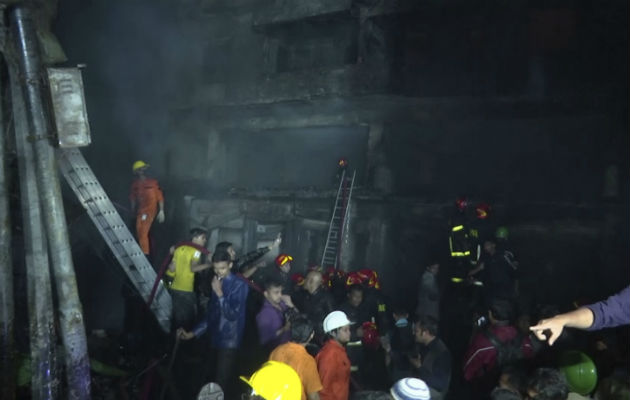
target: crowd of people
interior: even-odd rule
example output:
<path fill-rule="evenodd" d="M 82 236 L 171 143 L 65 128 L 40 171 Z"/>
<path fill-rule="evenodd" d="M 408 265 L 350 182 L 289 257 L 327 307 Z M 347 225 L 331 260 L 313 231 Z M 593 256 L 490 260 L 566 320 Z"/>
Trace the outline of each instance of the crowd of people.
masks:
<path fill-rule="evenodd" d="M 222 394 L 227 399 L 296 399 L 484 399 L 502 400 L 521 399 L 553 400 L 578 399 L 594 394 L 597 399 L 627 399 L 630 394 L 627 357 L 627 343 L 615 344 L 624 351 L 615 353 L 610 336 L 586 336 L 562 334 L 564 327 L 593 329 L 630 324 L 630 287 L 607 300 L 559 316 L 557 310 L 542 309 L 536 316 L 519 305 L 519 264 L 509 244 L 507 228 L 501 226 L 490 234 L 486 220 L 491 207 L 481 203 L 475 210 L 478 218 L 468 221 L 466 200 L 458 199 L 449 239 L 448 271 L 455 274 L 444 284 L 439 261 L 430 262 L 420 273 L 415 308 L 409 308 L 408 303 L 390 302 L 383 295 L 378 273 L 370 268 L 347 272 L 330 267 L 311 266 L 298 273 L 292 271 L 292 256 L 283 252 L 268 267 L 263 255 L 280 249 L 281 235 L 270 245 L 239 256 L 230 242 L 219 242 L 211 252 L 206 249 L 207 233 L 203 228 L 191 229 L 189 240 L 171 248 L 172 258 L 165 273 L 173 303 L 173 335 L 178 343 L 209 340 L 208 345 L 183 347 L 201 357 L 207 368 L 202 378 L 205 382 L 212 381 L 215 395 Z M 455 322 L 450 296 L 463 299 L 469 312 Z M 445 287 L 459 286 L 466 290 L 444 292 Z"/>
<path fill-rule="evenodd" d="M 463 357 L 458 360 L 440 334 L 441 294 L 439 282 L 440 263 L 430 263 L 420 277 L 417 306 L 413 315 L 403 306 L 390 304 L 381 293 L 379 276 L 374 270 L 364 269 L 347 273 L 331 268 L 310 267 L 305 274 L 291 273 L 292 256 L 285 254 L 277 255 L 273 267 L 265 267 L 259 259 L 269 251 L 281 245 L 280 236 L 271 246 L 256 250 L 240 259 L 229 242 L 218 243 L 209 261 L 204 261 L 200 249 L 183 243 L 175 249 L 169 271 L 172 293 L 181 290 L 180 279 L 188 280 L 187 289 L 192 300 L 180 294 L 173 295 L 173 318 L 179 340 L 190 340 L 209 332 L 211 350 L 204 358 L 212 360 L 207 377 L 222 388 L 227 398 L 238 398 L 238 393 L 244 389 L 236 378 L 244 371 L 236 364 L 246 359 L 245 365 L 263 365 L 267 372 L 244 380 L 251 385 L 244 390 L 260 395 L 263 375 L 269 380 L 278 363 L 289 365 L 298 374 L 301 399 L 373 399 L 377 398 L 434 399 L 453 398 L 453 393 L 464 393 L 469 398 L 515 399 L 528 398 L 556 400 L 588 395 L 597 388 L 602 394 L 609 387 L 627 394 L 627 381 L 610 370 L 606 381 L 599 367 L 599 385 L 595 366 L 603 353 L 589 356 L 587 347 L 580 347 L 576 339 L 566 341 L 577 350 L 563 346 L 560 351 L 543 343 L 555 344 L 562 326 L 585 328 L 630 323 L 630 288 L 605 303 L 579 309 L 565 316 L 543 319 L 533 328 L 517 319 L 516 282 L 507 290 L 490 285 L 481 288 L 482 295 L 470 299 L 476 309 L 485 311 L 474 316 L 473 330 Z M 485 240 L 478 266 L 469 268 L 468 282 L 475 282 L 479 271 L 507 269 L 507 276 L 513 275 L 515 260 L 493 238 Z M 212 270 L 209 292 L 195 291 L 194 277 L 206 270 Z M 417 385 L 423 387 L 422 394 L 395 394 L 397 385 Z M 190 243 L 205 245 L 205 231 L 193 228 Z M 195 313 L 195 304 L 208 297 L 205 313 Z M 249 344 L 242 342 L 247 330 L 250 338 Z M 190 257 L 178 257 L 179 253 L 188 253 Z M 502 285 L 510 283 L 498 278 Z"/>

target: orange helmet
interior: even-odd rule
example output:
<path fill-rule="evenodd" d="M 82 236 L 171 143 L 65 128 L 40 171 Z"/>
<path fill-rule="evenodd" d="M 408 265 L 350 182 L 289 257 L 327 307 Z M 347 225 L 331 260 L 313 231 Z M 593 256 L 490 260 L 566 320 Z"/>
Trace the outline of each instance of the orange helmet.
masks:
<path fill-rule="evenodd" d="M 287 254 L 281 253 L 275 259 L 275 264 L 279 267 L 280 267 L 293 260 L 293 257 Z"/>
<path fill-rule="evenodd" d="M 305 281 L 305 278 L 303 274 L 299 273 L 295 273 L 291 275 L 290 279 L 293 281 L 296 286 L 303 286 Z"/>
<path fill-rule="evenodd" d="M 489 214 L 490 214 L 491 208 L 488 204 L 484 203 L 481 203 L 476 206 L 475 211 L 478 219 L 484 219 L 488 218 Z"/>
<path fill-rule="evenodd" d="M 370 321 L 367 321 L 362 324 L 363 333 L 362 342 L 364 346 L 374 349 L 378 349 L 380 343 L 378 331 L 376 324 Z"/>
<path fill-rule="evenodd" d="M 345 283 L 346 287 L 349 287 L 354 285 L 358 285 L 362 284 L 363 281 L 360 276 L 358 272 L 351 272 L 347 274 Z"/>

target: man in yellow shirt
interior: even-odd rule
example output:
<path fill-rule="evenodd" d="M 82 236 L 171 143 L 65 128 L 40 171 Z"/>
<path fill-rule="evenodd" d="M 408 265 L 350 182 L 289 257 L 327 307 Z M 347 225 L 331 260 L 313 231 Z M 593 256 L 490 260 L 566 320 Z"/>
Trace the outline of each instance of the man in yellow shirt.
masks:
<path fill-rule="evenodd" d="M 191 329 L 196 320 L 197 306 L 197 298 L 194 288 L 195 273 L 208 269 L 212 265 L 206 262 L 202 263 L 202 256 L 209 254 L 205 247 L 207 240 L 207 231 L 202 228 L 193 228 L 190 232 L 191 239 L 190 242 L 182 242 L 174 249 L 173 256 L 166 273 L 169 276 L 173 279 L 170 289 L 173 307 L 172 322 L 172 326 L 176 329 L 180 327 Z"/>

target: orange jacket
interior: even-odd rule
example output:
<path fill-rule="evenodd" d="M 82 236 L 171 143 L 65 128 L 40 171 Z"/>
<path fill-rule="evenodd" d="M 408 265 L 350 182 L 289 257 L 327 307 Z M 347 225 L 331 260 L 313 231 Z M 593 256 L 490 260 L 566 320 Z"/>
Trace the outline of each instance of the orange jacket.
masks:
<path fill-rule="evenodd" d="M 323 387 L 319 394 L 321 400 L 348 400 L 349 397 L 350 371 L 351 364 L 347 356 L 345 348 L 336 341 L 331 339 L 326 342 L 316 357 L 317 364 L 319 373 Z"/>
<path fill-rule="evenodd" d="M 137 179 L 133 181 L 130 192 L 130 201 L 136 205 L 136 214 L 147 214 L 151 217 L 155 216 L 158 210 L 158 204 L 164 201 L 163 195 L 158 182 L 156 179 L 148 178 L 143 179 Z"/>

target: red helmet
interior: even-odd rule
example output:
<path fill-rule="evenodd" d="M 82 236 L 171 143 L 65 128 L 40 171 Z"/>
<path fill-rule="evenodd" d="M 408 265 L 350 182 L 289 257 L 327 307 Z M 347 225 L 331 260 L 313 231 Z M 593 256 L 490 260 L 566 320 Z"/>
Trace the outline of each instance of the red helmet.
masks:
<path fill-rule="evenodd" d="M 371 270 L 367 268 L 364 268 L 357 271 L 356 272 L 359 276 L 360 277 L 362 282 L 365 281 L 369 280 L 369 279 L 372 274 L 372 270 Z"/>
<path fill-rule="evenodd" d="M 294 283 L 295 285 L 300 286 L 304 285 L 305 279 L 304 275 L 300 273 L 293 273 L 290 278 Z"/>
<path fill-rule="evenodd" d="M 366 282 L 368 287 L 378 289 L 380 289 L 380 281 L 379 281 L 377 272 L 373 270 L 365 268 L 358 271 L 358 273 L 361 278 L 362 282 Z"/>
<path fill-rule="evenodd" d="M 351 272 L 347 274 L 345 283 L 346 287 L 349 287 L 355 285 L 360 285 L 363 281 L 358 273 L 359 272 Z"/>
<path fill-rule="evenodd" d="M 484 219 L 488 218 L 489 214 L 490 214 L 491 208 L 488 204 L 484 203 L 480 203 L 476 206 L 475 211 L 478 219 Z"/>
<path fill-rule="evenodd" d="M 363 333 L 362 342 L 363 345 L 372 349 L 378 349 L 380 343 L 378 331 L 376 324 L 372 322 L 368 321 L 362 324 Z"/>
<path fill-rule="evenodd" d="M 275 262 L 276 266 L 280 267 L 292 261 L 293 259 L 293 257 L 287 254 L 281 253 L 275 258 Z"/>
<path fill-rule="evenodd" d="M 466 197 L 460 197 L 456 199 L 455 204 L 455 205 L 458 210 L 463 212 L 467 207 L 468 205 L 468 201 Z"/>

